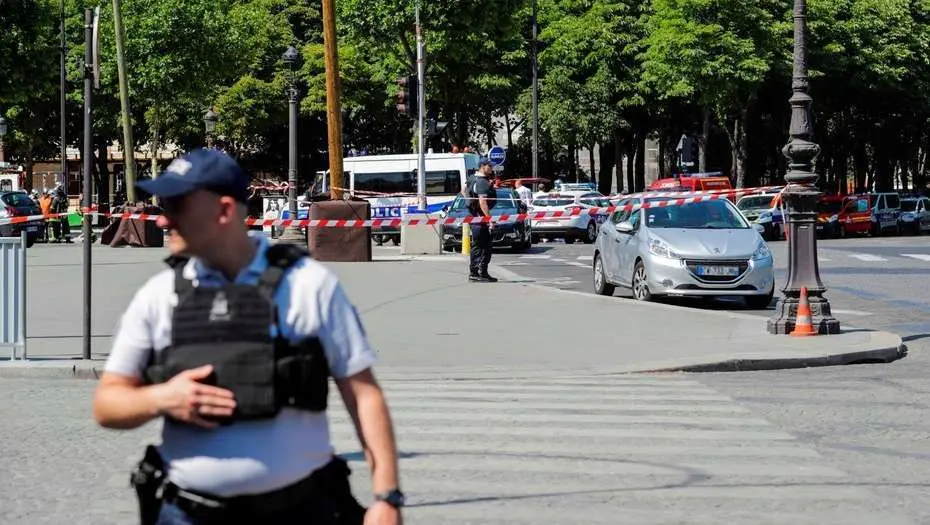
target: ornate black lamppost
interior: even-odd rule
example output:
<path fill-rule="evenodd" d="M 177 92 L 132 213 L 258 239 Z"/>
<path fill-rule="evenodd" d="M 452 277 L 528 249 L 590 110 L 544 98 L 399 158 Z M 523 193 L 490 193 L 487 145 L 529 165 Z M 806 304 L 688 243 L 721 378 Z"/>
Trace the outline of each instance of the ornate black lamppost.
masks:
<path fill-rule="evenodd" d="M 207 149 L 213 147 L 213 136 L 218 118 L 217 114 L 214 112 L 212 107 L 206 111 L 203 117 L 203 121 L 205 126 L 206 140 Z"/>
<path fill-rule="evenodd" d="M 824 295 L 826 289 L 820 278 L 817 251 L 816 224 L 816 205 L 821 194 L 814 184 L 819 176 L 813 171 L 813 162 L 820 152 L 820 147 L 811 140 L 813 133 L 811 110 L 812 99 L 808 94 L 808 81 L 806 35 L 806 0 L 794 0 L 794 47 L 792 88 L 793 94 L 790 100 L 792 111 L 789 133 L 791 139 L 782 151 L 789 161 L 784 198 L 788 208 L 788 249 L 789 256 L 788 273 L 782 297 L 778 304 L 775 315 L 767 323 L 768 332 L 774 334 L 790 333 L 794 329 L 801 288 L 807 288 L 812 316 L 812 324 L 820 334 L 835 334 L 840 332 L 840 322 L 832 317 L 830 305 Z"/>
<path fill-rule="evenodd" d="M 298 92 L 295 80 L 295 72 L 300 56 L 298 51 L 293 46 L 289 46 L 283 55 L 282 59 L 289 68 L 288 83 L 287 91 L 289 107 L 288 173 L 288 208 L 289 218 L 293 221 L 297 221 L 297 146 Z M 286 228 L 280 239 L 284 242 L 303 243 L 304 239 L 299 226 L 291 225 Z"/>

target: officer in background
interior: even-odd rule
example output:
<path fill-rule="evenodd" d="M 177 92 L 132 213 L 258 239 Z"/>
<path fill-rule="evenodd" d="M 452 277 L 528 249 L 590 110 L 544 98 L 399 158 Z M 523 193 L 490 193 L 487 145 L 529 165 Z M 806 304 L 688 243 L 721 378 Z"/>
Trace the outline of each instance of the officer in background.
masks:
<path fill-rule="evenodd" d="M 341 524 L 394 525 L 402 523 L 396 447 L 391 419 L 384 395 L 371 370 L 376 358 L 357 313 L 333 272 L 306 256 L 306 250 L 285 244 L 272 245 L 259 233 L 249 232 L 245 223 L 249 178 L 232 158 L 215 150 L 197 150 L 173 162 L 159 178 L 138 182 L 139 188 L 160 198 L 164 213 L 157 226 L 169 230 L 170 267 L 149 280 L 135 295 L 121 319 L 93 403 L 95 421 L 106 428 L 133 429 L 164 416 L 161 446 L 148 448 L 131 480 L 139 496 L 143 523 L 160 525 L 221 523 Z M 375 503 L 366 511 L 350 493 L 347 463 L 333 454 L 326 411 L 330 375 L 339 389 L 371 468 Z"/>
<path fill-rule="evenodd" d="M 469 280 L 473 282 L 497 282 L 497 279 L 489 275 L 488 268 L 492 255 L 492 249 L 493 243 L 491 234 L 494 224 L 490 222 L 472 223 L 470 230 L 472 240 L 470 258 L 470 271 Z M 479 164 L 479 170 L 467 182 L 468 186 L 467 191 L 469 211 L 472 216 L 490 219 L 491 215 L 490 211 L 494 204 L 496 195 L 496 191 L 492 186 L 490 179 L 493 175 L 492 163 L 484 157 Z"/>

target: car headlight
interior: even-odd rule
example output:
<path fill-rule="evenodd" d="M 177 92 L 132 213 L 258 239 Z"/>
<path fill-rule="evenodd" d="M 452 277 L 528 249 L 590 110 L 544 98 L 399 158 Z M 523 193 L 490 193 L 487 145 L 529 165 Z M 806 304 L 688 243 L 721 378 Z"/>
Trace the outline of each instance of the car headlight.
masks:
<path fill-rule="evenodd" d="M 764 241 L 761 241 L 757 248 L 752 256 L 752 260 L 756 261 L 766 259 L 772 256 L 771 252 L 767 245 Z"/>
<path fill-rule="evenodd" d="M 835 214 L 836 215 L 832 215 L 829 219 L 829 222 L 834 222 L 838 221 L 839 216 Z"/>
<path fill-rule="evenodd" d="M 904 221 L 911 221 L 915 220 L 915 217 L 913 213 L 905 213 L 901 215 L 901 219 Z"/>
<path fill-rule="evenodd" d="M 649 245 L 650 254 L 672 259 L 678 259 L 681 257 L 671 250 L 667 243 L 658 239 L 652 239 Z"/>

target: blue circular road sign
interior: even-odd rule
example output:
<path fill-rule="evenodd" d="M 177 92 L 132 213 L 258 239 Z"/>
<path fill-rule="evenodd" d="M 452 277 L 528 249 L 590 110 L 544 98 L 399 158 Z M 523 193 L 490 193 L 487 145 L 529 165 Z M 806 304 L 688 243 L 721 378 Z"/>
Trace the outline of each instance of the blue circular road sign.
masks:
<path fill-rule="evenodd" d="M 488 158 L 494 166 L 498 166 L 504 164 L 506 156 L 506 151 L 504 147 L 500 146 L 493 146 L 488 152 Z"/>

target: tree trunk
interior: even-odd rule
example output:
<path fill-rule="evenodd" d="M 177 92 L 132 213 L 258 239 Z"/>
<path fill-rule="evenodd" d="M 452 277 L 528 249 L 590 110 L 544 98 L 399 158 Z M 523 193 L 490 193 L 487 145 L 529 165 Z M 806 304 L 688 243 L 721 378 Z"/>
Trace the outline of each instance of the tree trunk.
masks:
<path fill-rule="evenodd" d="M 646 132 L 642 131 L 636 134 L 636 156 L 635 173 L 636 191 L 642 191 L 646 188 L 645 179 L 646 146 L 645 144 Z"/>
<path fill-rule="evenodd" d="M 627 156 L 626 163 L 627 189 L 631 193 L 636 193 L 635 166 L 635 135 L 632 131 L 627 134 L 626 141 L 627 146 L 626 151 Z"/>
<path fill-rule="evenodd" d="M 597 180 L 598 191 L 606 195 L 610 194 L 612 189 L 612 170 L 615 163 L 614 154 L 614 149 L 612 144 L 601 144 L 598 151 L 600 162 L 600 166 L 596 178 L 592 176 L 592 180 Z"/>
<path fill-rule="evenodd" d="M 25 174 L 25 179 L 23 183 L 24 188 L 27 193 L 33 191 L 34 163 L 34 145 L 31 136 L 27 141 L 26 145 L 24 162 Z"/>
<path fill-rule="evenodd" d="M 96 195 L 96 199 L 99 212 L 104 213 L 109 212 L 109 201 L 108 203 L 109 189 L 108 185 L 110 179 L 109 175 L 107 151 L 107 145 L 104 141 L 97 144 L 97 169 L 94 170 L 94 180 Z M 100 215 L 96 215 L 96 222 L 98 227 L 105 225 L 107 221 L 105 216 Z"/>
<path fill-rule="evenodd" d="M 589 179 L 592 183 L 597 180 L 594 149 L 596 147 L 596 143 L 592 143 L 588 148 L 589 160 Z"/>
<path fill-rule="evenodd" d="M 623 193 L 624 189 L 623 166 L 623 150 L 622 137 L 620 133 L 615 133 L 613 144 L 614 148 L 615 172 L 615 177 L 617 189 L 617 193 Z"/>
<path fill-rule="evenodd" d="M 711 122 L 711 109 L 706 105 L 703 109 L 702 132 L 698 140 L 699 152 L 699 157 L 698 162 L 699 168 L 699 172 L 703 173 L 707 173 L 707 148 L 710 136 Z"/>
<path fill-rule="evenodd" d="M 732 131 L 727 131 L 728 139 L 730 144 L 732 160 L 732 178 L 736 183 L 736 188 L 743 188 L 745 184 L 745 175 L 744 168 L 746 157 L 746 146 L 745 125 L 748 118 L 748 109 L 742 108 L 738 118 L 734 119 Z"/>
<path fill-rule="evenodd" d="M 855 173 L 855 184 L 854 193 L 860 193 L 868 191 L 868 182 L 867 178 L 868 166 L 868 160 L 865 147 L 865 143 L 860 137 L 856 142 L 853 154 Z"/>

